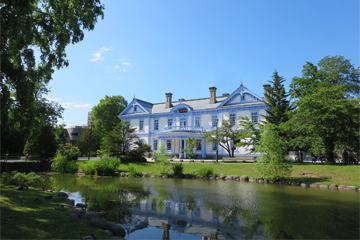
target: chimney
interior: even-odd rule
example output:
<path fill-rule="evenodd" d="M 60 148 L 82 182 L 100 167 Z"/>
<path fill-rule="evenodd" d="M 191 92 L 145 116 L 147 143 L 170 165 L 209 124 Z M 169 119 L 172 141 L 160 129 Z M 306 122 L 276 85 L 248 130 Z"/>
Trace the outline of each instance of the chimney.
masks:
<path fill-rule="evenodd" d="M 222 93 L 223 97 L 227 97 L 231 95 L 228 93 L 223 93 L 223 95 Z"/>
<path fill-rule="evenodd" d="M 264 99 L 266 99 L 266 95 L 265 94 L 269 94 L 268 91 L 271 87 L 270 84 L 264 84 L 263 86 L 264 90 Z"/>
<path fill-rule="evenodd" d="M 166 107 L 164 108 L 171 108 L 172 106 L 172 96 L 173 94 L 169 92 L 170 93 L 165 93 L 166 95 Z"/>
<path fill-rule="evenodd" d="M 180 102 L 184 102 L 186 100 L 184 98 L 180 98 L 179 101 Z"/>
<path fill-rule="evenodd" d="M 210 104 L 212 104 L 216 103 L 216 90 L 217 88 L 213 86 L 214 87 L 209 87 L 210 95 Z"/>

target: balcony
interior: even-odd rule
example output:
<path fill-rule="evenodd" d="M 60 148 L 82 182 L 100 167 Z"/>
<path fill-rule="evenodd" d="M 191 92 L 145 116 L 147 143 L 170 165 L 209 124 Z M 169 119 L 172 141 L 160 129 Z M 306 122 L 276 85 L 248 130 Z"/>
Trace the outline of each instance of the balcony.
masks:
<path fill-rule="evenodd" d="M 170 132 L 174 131 L 181 132 L 203 132 L 203 128 L 202 127 L 190 126 L 170 126 L 168 127 L 164 127 L 163 133 L 164 132 Z"/>

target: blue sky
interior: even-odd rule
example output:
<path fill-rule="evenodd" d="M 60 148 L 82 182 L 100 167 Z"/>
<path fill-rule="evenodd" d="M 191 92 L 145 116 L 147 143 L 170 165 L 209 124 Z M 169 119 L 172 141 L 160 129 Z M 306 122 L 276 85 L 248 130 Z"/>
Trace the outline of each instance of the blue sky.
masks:
<path fill-rule="evenodd" d="M 286 85 L 287 89 L 293 76 L 302 76 L 302 67 L 306 61 L 316 63 L 326 56 L 342 55 L 358 68 L 359 64 L 359 0 L 353 0 L 292 0 L 253 0 L 219 1 L 181 0 L 163 1 L 137 0 L 119 1 L 110 0 L 101 2 L 105 4 L 104 20 L 99 19 L 94 31 L 86 32 L 84 40 L 76 45 L 69 45 L 66 51 L 70 65 L 55 72 L 49 86 L 51 90 L 47 97 L 57 101 L 66 107 L 61 122 L 68 126 L 86 124 L 88 111 L 107 95 L 121 95 L 129 102 L 135 97 L 153 103 L 165 102 L 165 92 L 173 92 L 173 102 L 179 98 L 190 99 L 209 97 L 209 86 L 217 86 L 217 95 L 227 92 L 231 93 L 239 86 L 241 77 L 245 86 L 259 95 L 263 95 L 263 84 L 268 83 L 275 69 L 287 80 Z"/>

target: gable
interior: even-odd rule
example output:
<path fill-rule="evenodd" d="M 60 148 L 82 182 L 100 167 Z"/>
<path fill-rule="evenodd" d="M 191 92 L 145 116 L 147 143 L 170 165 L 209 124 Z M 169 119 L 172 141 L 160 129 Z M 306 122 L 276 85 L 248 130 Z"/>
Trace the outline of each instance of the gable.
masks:
<path fill-rule="evenodd" d="M 139 113 L 151 113 L 148 110 L 149 105 L 145 107 L 142 100 L 138 101 L 135 97 L 128 105 L 119 115 L 118 117 L 122 116 L 123 115 Z"/>
<path fill-rule="evenodd" d="M 231 105 L 246 103 L 261 102 L 264 100 L 259 96 L 251 91 L 242 84 L 223 102 L 223 103 L 219 105 L 219 107 Z"/>

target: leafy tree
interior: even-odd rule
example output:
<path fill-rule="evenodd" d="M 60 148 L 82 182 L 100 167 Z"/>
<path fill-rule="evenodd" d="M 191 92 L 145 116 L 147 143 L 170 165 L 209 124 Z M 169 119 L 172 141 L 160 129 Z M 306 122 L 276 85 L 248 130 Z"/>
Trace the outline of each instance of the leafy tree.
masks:
<path fill-rule="evenodd" d="M 118 115 L 124 110 L 128 103 L 127 102 L 122 96 L 118 95 L 115 96 L 105 96 L 105 99 L 101 99 L 99 104 L 93 107 L 92 110 L 91 114 L 91 118 L 94 123 L 96 128 L 100 129 L 101 133 L 108 132 L 121 121 L 118 117 Z"/>
<path fill-rule="evenodd" d="M 1 4 L 1 22 L 0 26 L 1 38 L 1 80 L 0 84 L 1 98 L 1 119 L 2 149 L 8 151 L 21 151 L 28 139 L 36 139 L 41 133 L 41 129 L 44 122 L 56 122 L 56 118 L 61 116 L 62 108 L 47 101 L 41 96 L 49 91 L 47 87 L 55 68 L 59 69 L 69 64 L 66 58 L 65 48 L 70 43 L 74 44 L 83 40 L 84 36 L 83 30 L 93 30 L 98 17 L 103 15 L 104 6 L 97 0 L 62 1 L 36 0 L 23 1 L 19 0 L 4 0 Z M 39 53 L 39 57 L 35 58 L 35 52 Z"/>
<path fill-rule="evenodd" d="M 238 118 L 239 122 L 239 128 L 241 129 L 238 133 L 237 140 L 235 146 L 238 147 L 245 147 L 248 149 L 250 149 L 250 153 L 254 153 L 256 152 L 255 147 L 260 144 L 261 134 L 261 128 L 264 126 L 255 122 L 251 122 L 249 118 L 247 117 L 240 117 Z"/>
<path fill-rule="evenodd" d="M 356 68 L 349 62 L 351 61 L 346 59 L 342 56 L 336 56 L 332 57 L 328 56 L 319 61 L 317 66 L 310 62 L 306 62 L 306 63 L 303 67 L 303 77 L 294 77 L 294 87 L 291 83 L 290 95 L 291 93 L 292 97 L 301 98 L 305 96 L 313 93 L 317 91 L 323 81 L 333 85 L 344 85 L 345 91 L 344 96 L 355 95 L 359 95 L 360 87 L 360 68 Z"/>
<path fill-rule="evenodd" d="M 106 133 L 102 139 L 101 148 L 102 151 L 112 155 L 124 155 L 126 152 L 136 148 L 138 145 L 136 144 L 138 139 L 137 135 L 132 134 L 135 132 L 135 128 L 131 128 L 130 123 L 126 121 L 121 121 L 110 131 Z"/>
<path fill-rule="evenodd" d="M 318 84 L 318 89 L 310 94 L 305 95 L 296 102 L 297 109 L 292 113 L 291 118 L 284 126 L 288 131 L 292 131 L 293 138 L 289 140 L 289 144 L 295 148 L 305 149 L 309 150 L 315 154 L 324 154 L 329 162 L 335 162 L 334 157 L 334 151 L 337 147 L 350 150 L 359 150 L 359 117 L 360 105 L 358 100 L 344 97 L 347 91 L 347 85 L 336 85 L 325 82 Z"/>
<path fill-rule="evenodd" d="M 158 161 L 157 165 L 156 165 L 159 172 L 159 173 L 164 174 L 168 174 L 171 168 L 169 164 L 170 164 L 168 160 L 168 155 L 167 157 L 166 152 L 165 143 L 164 145 L 161 141 L 158 146 L 158 149 L 153 155 L 157 162 Z"/>
<path fill-rule="evenodd" d="M 288 155 L 287 144 L 279 135 L 276 131 L 276 127 L 272 124 L 268 123 L 261 131 L 261 143 L 255 147 L 256 152 L 260 152 L 262 155 L 258 157 L 257 164 L 255 164 L 254 169 L 255 171 L 260 173 L 266 178 L 276 179 L 280 179 L 285 177 L 290 176 L 292 166 L 290 161 L 286 160 L 286 155 Z"/>
<path fill-rule="evenodd" d="M 99 129 L 90 127 L 88 128 L 86 128 L 85 131 L 84 130 L 76 143 L 80 150 L 83 155 L 87 154 L 89 152 L 92 154 L 96 153 L 96 151 L 100 149 L 102 135 Z"/>
<path fill-rule="evenodd" d="M 56 156 L 59 155 L 60 155 L 66 158 L 68 161 L 73 160 L 77 160 L 81 155 L 80 150 L 79 148 L 75 146 L 70 143 L 66 143 L 64 144 L 60 144 L 59 147 L 58 152 L 57 150 Z"/>
<path fill-rule="evenodd" d="M 67 130 L 64 129 L 65 125 L 66 124 L 60 124 L 54 127 L 54 129 L 55 138 L 57 145 L 58 147 L 58 145 L 66 143 L 65 131 Z"/>
<path fill-rule="evenodd" d="M 187 137 L 189 138 L 185 139 L 186 144 L 186 148 L 184 149 L 181 147 L 180 153 L 184 153 L 187 152 L 187 155 L 190 160 L 191 157 L 192 159 L 194 155 L 195 156 L 194 152 L 194 148 L 195 148 L 198 137 Z"/>
<path fill-rule="evenodd" d="M 240 134 L 240 130 L 238 130 L 230 120 L 223 120 L 221 126 L 216 130 L 209 131 L 202 134 L 202 138 L 205 138 L 205 142 L 208 143 L 216 143 L 218 139 L 219 145 L 225 149 L 228 153 L 230 157 L 234 157 L 234 151 L 236 148 L 236 144 L 238 143 Z M 218 134 L 218 138 L 217 137 Z"/>
<path fill-rule="evenodd" d="M 26 144 L 23 153 L 25 154 L 29 153 L 28 154 L 32 156 L 43 158 L 53 157 L 55 155 L 57 148 L 56 138 L 51 125 L 50 124 L 46 124 L 42 127 L 41 132 L 41 134 L 35 139 L 29 139 Z"/>
<path fill-rule="evenodd" d="M 267 123 L 271 123 L 277 125 L 283 122 L 286 122 L 289 118 L 287 113 L 293 109 L 290 103 L 290 101 L 286 98 L 290 95 L 286 93 L 283 83 L 286 80 L 281 76 L 279 76 L 276 70 L 272 76 L 273 80 L 269 82 L 273 84 L 272 85 L 265 94 L 266 100 L 264 102 L 267 107 L 267 115 L 263 115 L 265 118 Z"/>

